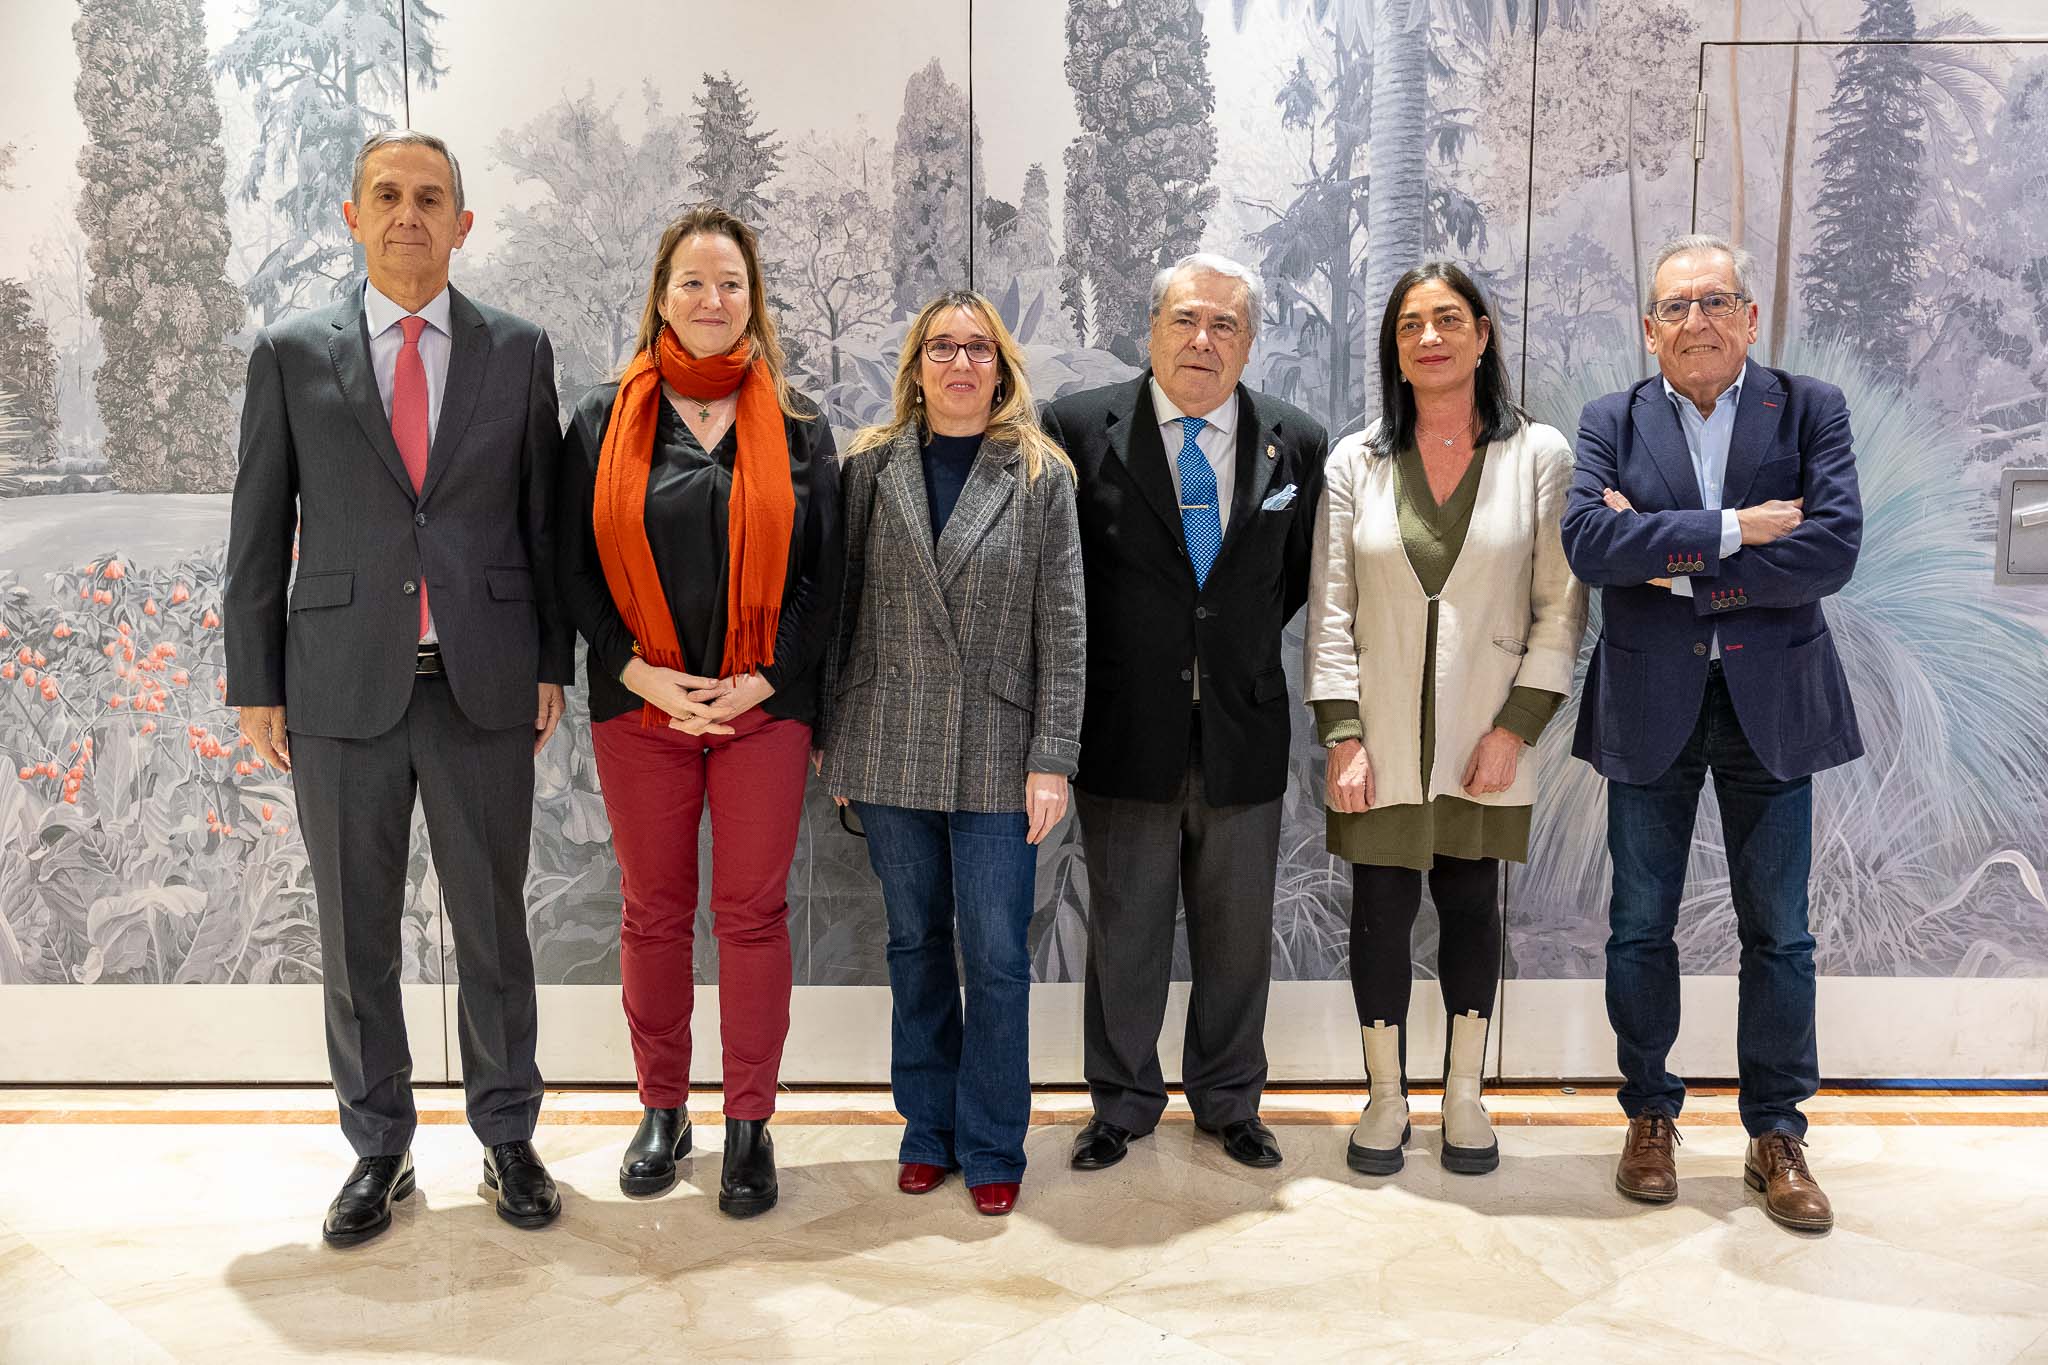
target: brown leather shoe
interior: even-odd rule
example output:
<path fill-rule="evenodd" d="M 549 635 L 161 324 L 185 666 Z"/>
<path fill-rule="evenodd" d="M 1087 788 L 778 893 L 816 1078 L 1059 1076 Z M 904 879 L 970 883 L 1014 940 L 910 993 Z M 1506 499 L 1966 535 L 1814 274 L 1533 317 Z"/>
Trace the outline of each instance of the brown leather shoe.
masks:
<path fill-rule="evenodd" d="M 1778 1224 L 1798 1231 L 1829 1232 L 1833 1222 L 1831 1204 L 1810 1173 L 1803 1154 L 1804 1140 L 1788 1131 L 1774 1130 L 1750 1141 L 1745 1154 L 1745 1184 L 1764 1195 L 1767 1214 Z"/>
<path fill-rule="evenodd" d="M 1682 1141 L 1671 1116 L 1653 1113 L 1631 1118 L 1615 1178 L 1616 1189 L 1630 1198 L 1649 1203 L 1670 1203 L 1678 1196 L 1673 1143 Z"/>

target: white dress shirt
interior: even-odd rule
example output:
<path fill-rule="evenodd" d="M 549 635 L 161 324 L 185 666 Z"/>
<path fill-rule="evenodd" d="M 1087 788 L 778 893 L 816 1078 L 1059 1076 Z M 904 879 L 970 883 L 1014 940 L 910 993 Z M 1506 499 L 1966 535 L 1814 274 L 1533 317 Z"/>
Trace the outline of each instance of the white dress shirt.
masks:
<path fill-rule="evenodd" d="M 396 362 L 405 341 L 400 321 L 411 314 L 366 281 L 364 307 L 373 370 L 386 417 L 390 417 Z M 437 431 L 452 347 L 450 294 L 446 287 L 417 312 L 429 324 L 421 331 L 419 346 L 426 378 L 430 448 Z M 436 643 L 439 637 L 431 621 L 431 616 L 421 643 Z"/>
<path fill-rule="evenodd" d="M 1718 558 L 1726 559 L 1741 549 L 1741 529 L 1736 510 L 1722 508 L 1725 489 L 1725 478 L 1740 391 L 1747 371 L 1747 363 L 1733 382 L 1717 397 L 1712 415 L 1703 417 L 1696 405 L 1675 390 L 1666 378 L 1662 387 L 1675 408 L 1686 442 L 1705 510 L 1720 510 L 1722 514 Z M 1674 576 L 1670 590 L 1678 595 L 1694 596 L 1694 590 L 1689 576 Z M 1717 628 L 1712 635 L 1711 658 L 1720 659 L 1721 653 Z"/>
<path fill-rule="evenodd" d="M 1184 441 L 1182 419 L 1187 416 L 1201 417 L 1206 424 L 1197 435 L 1197 444 L 1214 472 L 1218 499 L 1219 528 L 1227 532 L 1235 481 L 1236 446 L 1234 432 L 1240 406 L 1235 388 L 1223 403 L 1208 413 L 1185 413 L 1170 400 L 1154 377 L 1150 382 L 1151 396 L 1177 498 L 1181 500 L 1178 456 Z"/>

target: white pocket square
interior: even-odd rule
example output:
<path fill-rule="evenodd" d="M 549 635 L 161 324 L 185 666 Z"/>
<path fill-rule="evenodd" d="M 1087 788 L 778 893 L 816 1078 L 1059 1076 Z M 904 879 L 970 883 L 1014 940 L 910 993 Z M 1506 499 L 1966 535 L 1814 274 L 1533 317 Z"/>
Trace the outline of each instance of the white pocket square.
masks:
<path fill-rule="evenodd" d="M 1295 500 L 1297 489 L 1295 484 L 1291 483 L 1270 494 L 1261 505 L 1261 511 L 1278 511 L 1288 509 Z"/>

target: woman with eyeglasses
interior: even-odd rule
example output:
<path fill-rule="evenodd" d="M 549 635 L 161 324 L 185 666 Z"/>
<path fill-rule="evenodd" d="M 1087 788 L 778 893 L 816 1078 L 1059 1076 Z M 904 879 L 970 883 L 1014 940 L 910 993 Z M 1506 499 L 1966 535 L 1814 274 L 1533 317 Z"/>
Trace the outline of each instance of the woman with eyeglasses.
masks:
<path fill-rule="evenodd" d="M 562 596 L 588 647 L 587 670 L 596 765 L 622 876 L 621 978 L 644 1118 L 622 1157 L 618 1180 L 626 1195 L 655 1196 L 672 1187 L 693 1139 L 685 1107 L 689 1088 L 700 821 L 709 807 L 712 857 L 710 908 L 719 951 L 719 1007 L 725 1125 L 719 1208 L 737 1218 L 773 1208 L 779 1191 L 768 1121 L 774 1110 L 793 985 L 786 891 L 800 825 L 807 756 L 842 568 L 834 438 L 816 406 L 789 388 L 753 229 L 721 208 L 703 203 L 670 224 L 657 245 L 636 346 L 619 380 L 590 389 L 575 408 L 561 460 L 557 571 Z"/>
<path fill-rule="evenodd" d="M 1033 910 L 1037 850 L 1064 817 L 1078 760 L 1085 651 L 1083 593 L 1072 465 L 1038 425 L 1020 351 L 992 305 L 978 293 L 957 290 L 927 304 L 912 323 L 900 354 L 890 420 L 857 433 L 840 469 L 847 565 L 838 630 L 828 661 L 822 769 L 829 791 L 858 815 L 885 899 L 892 1014 L 892 1093 L 907 1126 L 900 1148 L 899 1189 L 926 1194 L 959 1169 L 981 1214 L 1007 1215 L 1019 1198 L 1029 1113 L 1027 929 Z"/>
<path fill-rule="evenodd" d="M 1409 1130 L 1405 1072 L 1412 933 L 1425 875 L 1440 919 L 1439 975 L 1447 1017 L 1442 1162 L 1451 1171 L 1482 1174 L 1498 1165 L 1498 1146 L 1480 1099 L 1487 1031 L 1498 980 L 1503 924 L 1497 895 L 1501 860 L 1527 859 L 1535 768 L 1526 754 L 1570 689 L 1587 603 L 1563 556 L 1559 527 L 1571 469 L 1570 446 L 1556 429 L 1531 422 L 1512 400 L 1486 298 L 1456 264 L 1429 261 L 1396 281 L 1380 326 L 1381 417 L 1331 451 L 1313 561 L 1304 671 L 1326 757 L 1328 847 L 1354 866 L 1349 971 L 1363 1039 L 1370 1098 L 1348 1144 L 1352 1169 L 1381 1176 L 1400 1170 Z"/>

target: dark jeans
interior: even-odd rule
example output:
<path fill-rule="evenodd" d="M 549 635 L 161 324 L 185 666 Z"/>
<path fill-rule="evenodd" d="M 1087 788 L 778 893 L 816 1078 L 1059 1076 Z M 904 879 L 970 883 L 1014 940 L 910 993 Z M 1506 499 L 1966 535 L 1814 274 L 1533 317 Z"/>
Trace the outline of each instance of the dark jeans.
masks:
<path fill-rule="evenodd" d="M 1811 857 L 1811 778 L 1777 779 L 1764 768 L 1744 736 L 1718 663 L 1712 668 L 1696 728 L 1670 769 L 1650 784 L 1608 784 L 1608 841 L 1614 869 L 1605 993 L 1624 1080 L 1618 1099 L 1629 1117 L 1655 1112 L 1677 1117 L 1685 1097 L 1684 1084 L 1665 1067 L 1679 1028 L 1680 969 L 1674 938 L 1702 781 L 1711 770 L 1721 811 L 1740 954 L 1737 1044 L 1741 1117 L 1751 1137 L 1779 1128 L 1804 1136 L 1807 1122 L 1797 1107 L 1817 1090 L 1814 942 L 1808 927 L 1808 881 Z"/>
<path fill-rule="evenodd" d="M 869 859 L 883 887 L 888 925 L 887 960 L 892 993 L 892 1091 L 907 1125 L 898 1159 L 962 1170 L 969 1186 L 1021 1180 L 1031 1104 L 1028 1047 L 1029 962 L 1027 932 L 1033 908 L 1036 859 L 1024 813 L 941 812 L 855 803 L 868 843 Z M 966 986 L 964 1017 L 955 952 L 955 927 Z"/>

